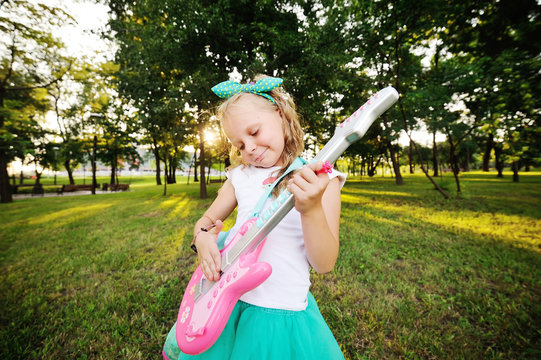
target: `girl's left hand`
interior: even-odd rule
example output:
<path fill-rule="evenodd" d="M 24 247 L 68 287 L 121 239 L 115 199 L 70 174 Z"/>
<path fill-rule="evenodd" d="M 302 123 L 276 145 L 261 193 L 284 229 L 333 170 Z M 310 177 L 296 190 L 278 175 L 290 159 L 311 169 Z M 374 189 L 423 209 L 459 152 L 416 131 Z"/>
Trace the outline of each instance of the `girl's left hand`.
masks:
<path fill-rule="evenodd" d="M 295 173 L 288 183 L 287 188 L 295 196 L 295 207 L 300 213 L 304 215 L 313 210 L 321 208 L 322 204 L 322 197 L 330 181 L 327 173 L 316 174 L 316 172 L 323 168 L 323 163 L 320 161 L 303 166 L 300 170 Z"/>

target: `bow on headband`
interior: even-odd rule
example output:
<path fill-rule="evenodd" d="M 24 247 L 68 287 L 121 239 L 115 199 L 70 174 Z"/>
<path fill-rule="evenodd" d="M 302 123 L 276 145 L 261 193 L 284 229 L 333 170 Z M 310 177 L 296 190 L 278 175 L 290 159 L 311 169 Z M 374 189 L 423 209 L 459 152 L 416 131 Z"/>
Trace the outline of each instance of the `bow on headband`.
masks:
<path fill-rule="evenodd" d="M 283 83 L 283 79 L 279 78 L 267 77 L 261 79 L 256 82 L 252 82 L 248 84 L 241 85 L 240 83 L 233 81 L 225 81 L 215 86 L 211 89 L 218 97 L 223 98 L 228 98 L 238 93 L 253 93 L 264 97 L 273 103 L 276 103 L 274 99 L 266 92 L 268 92 L 279 86 Z"/>

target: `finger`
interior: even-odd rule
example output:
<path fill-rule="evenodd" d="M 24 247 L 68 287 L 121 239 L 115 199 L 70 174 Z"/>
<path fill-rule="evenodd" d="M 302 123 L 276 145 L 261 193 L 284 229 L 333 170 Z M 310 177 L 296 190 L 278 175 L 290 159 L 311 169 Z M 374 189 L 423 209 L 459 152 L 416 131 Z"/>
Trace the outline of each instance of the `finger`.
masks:
<path fill-rule="evenodd" d="M 221 270 L 221 254 L 218 252 L 212 254 L 213 266 L 213 270 L 216 276 L 219 278 L 219 274 Z"/>
<path fill-rule="evenodd" d="M 314 164 L 316 166 L 314 166 L 316 170 L 315 171 L 318 176 L 318 177 L 325 174 L 331 174 L 333 170 L 333 166 L 329 161 L 321 162 L 323 161 L 319 161 Z"/>
<path fill-rule="evenodd" d="M 323 162 L 322 161 L 318 161 L 311 163 L 307 165 L 307 166 L 315 172 L 316 172 L 322 169 L 323 167 Z"/>
<path fill-rule="evenodd" d="M 215 223 L 215 231 L 213 232 L 217 233 L 221 232 L 223 228 L 223 222 L 221 220 L 217 220 Z"/>
<path fill-rule="evenodd" d="M 217 280 L 217 273 L 213 270 L 213 266 L 207 263 L 204 263 L 203 267 L 205 276 L 208 280 L 213 281 Z"/>
<path fill-rule="evenodd" d="M 206 279 L 211 280 L 212 276 L 212 272 L 209 269 L 208 263 L 204 262 L 200 264 L 201 268 L 201 269 Z"/>
<path fill-rule="evenodd" d="M 313 165 L 306 165 L 299 174 L 305 179 L 309 182 L 313 182 L 317 181 L 317 176 L 316 171 Z"/>
<path fill-rule="evenodd" d="M 292 181 L 291 180 L 288 184 L 287 189 L 294 195 L 295 199 L 299 198 L 302 192 L 302 190 L 297 184 Z"/>
<path fill-rule="evenodd" d="M 290 181 L 291 184 L 294 184 L 298 186 L 298 188 L 304 191 L 308 188 L 310 184 L 303 176 L 299 174 L 300 175 L 295 175 Z"/>

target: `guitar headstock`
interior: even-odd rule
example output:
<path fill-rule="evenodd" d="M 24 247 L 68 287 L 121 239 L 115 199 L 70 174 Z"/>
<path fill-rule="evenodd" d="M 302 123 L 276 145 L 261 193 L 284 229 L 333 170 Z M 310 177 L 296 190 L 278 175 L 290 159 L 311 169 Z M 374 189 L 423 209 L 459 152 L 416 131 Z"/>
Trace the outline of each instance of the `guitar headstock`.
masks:
<path fill-rule="evenodd" d="M 398 92 L 393 87 L 389 86 L 372 95 L 365 104 L 364 104 L 356 111 L 336 128 L 335 133 L 342 136 L 352 143 L 362 138 L 368 129 L 375 120 L 398 100 L 399 96 Z"/>

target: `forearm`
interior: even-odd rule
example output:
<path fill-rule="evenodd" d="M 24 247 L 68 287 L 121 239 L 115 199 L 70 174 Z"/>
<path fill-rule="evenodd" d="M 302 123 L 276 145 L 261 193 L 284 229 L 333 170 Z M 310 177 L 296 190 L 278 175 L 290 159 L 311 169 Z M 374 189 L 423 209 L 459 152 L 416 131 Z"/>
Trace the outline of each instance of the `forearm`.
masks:
<path fill-rule="evenodd" d="M 324 212 L 322 208 L 318 207 L 305 214 L 301 215 L 301 221 L 303 230 L 305 245 L 305 249 L 308 260 L 316 272 L 321 273 L 326 273 L 332 271 L 337 260 L 339 249 L 339 245 L 338 234 L 335 235 L 331 230 Z"/>
<path fill-rule="evenodd" d="M 207 228 L 214 224 L 215 224 L 216 220 L 220 220 L 218 219 L 214 219 L 209 216 L 205 214 L 195 223 L 194 230 L 194 234 L 197 234 L 201 229 L 202 228 Z"/>
<path fill-rule="evenodd" d="M 208 209 L 207 209 L 203 215 L 194 225 L 194 241 L 196 236 L 201 230 L 201 228 L 208 228 L 219 220 L 223 221 L 229 216 L 236 206 L 236 200 L 233 187 L 230 181 L 227 180 L 219 191 L 218 196 Z"/>

